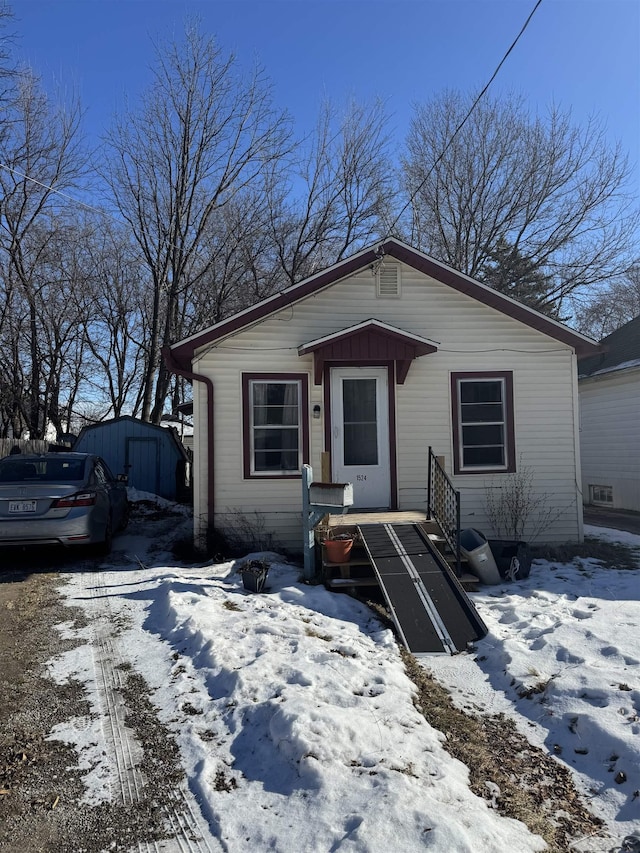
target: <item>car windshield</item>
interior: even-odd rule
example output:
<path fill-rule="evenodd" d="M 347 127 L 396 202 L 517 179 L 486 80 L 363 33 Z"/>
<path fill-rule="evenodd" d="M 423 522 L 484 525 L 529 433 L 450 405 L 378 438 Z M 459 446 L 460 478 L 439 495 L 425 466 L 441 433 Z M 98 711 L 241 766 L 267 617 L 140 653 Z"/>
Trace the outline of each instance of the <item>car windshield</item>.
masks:
<path fill-rule="evenodd" d="M 17 459 L 13 456 L 0 460 L 0 482 L 39 482 L 64 483 L 83 480 L 84 476 L 84 459 L 75 460 L 63 459 Z"/>

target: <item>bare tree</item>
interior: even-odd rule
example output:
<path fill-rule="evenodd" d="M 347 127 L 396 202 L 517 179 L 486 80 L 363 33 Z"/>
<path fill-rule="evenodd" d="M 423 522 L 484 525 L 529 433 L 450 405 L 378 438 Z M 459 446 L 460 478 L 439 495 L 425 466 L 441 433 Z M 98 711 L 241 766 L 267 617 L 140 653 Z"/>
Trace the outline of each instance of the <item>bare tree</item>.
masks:
<path fill-rule="evenodd" d="M 0 7 L 0 107 L 2 118 L 0 122 L 0 138 L 4 137 L 10 131 L 11 123 L 8 111 L 13 103 L 16 95 L 15 83 L 18 77 L 18 72 L 12 54 L 12 44 L 14 37 L 8 27 L 14 22 L 14 15 L 12 10 L 5 2 Z"/>
<path fill-rule="evenodd" d="M 83 274 L 76 276 L 68 261 L 74 245 L 75 227 L 59 217 L 43 216 L 32 228 L 23 248 L 23 256 L 29 257 L 31 277 L 34 283 L 27 294 L 20 286 L 13 291 L 10 308 L 0 336 L 0 366 L 4 375 L 11 378 L 11 394 L 10 419 L 13 435 L 19 435 L 26 429 L 32 437 L 42 437 L 49 422 L 60 432 L 66 432 L 75 397 L 84 381 L 84 364 L 82 338 L 78 333 L 83 323 L 73 296 L 74 290 L 84 288 Z M 37 385 L 33 384 L 33 376 L 37 374 Z"/>
<path fill-rule="evenodd" d="M 244 192 L 215 212 L 203 234 L 202 251 L 209 259 L 207 287 L 194 289 L 190 292 L 184 320 L 185 334 L 195 332 L 255 303 L 282 288 L 283 284 L 276 250 L 270 237 L 268 201 L 262 191 L 251 189 Z"/>
<path fill-rule="evenodd" d="M 147 266 L 152 290 L 148 360 L 143 385 L 142 417 L 159 423 L 171 379 L 159 359 L 160 347 L 181 337 L 185 298 L 191 290 L 208 283 L 211 261 L 201 250 L 203 237 L 215 212 L 254 184 L 264 167 L 281 156 L 289 133 L 287 115 L 273 111 L 269 87 L 260 69 L 244 79 L 236 72 L 234 56 L 223 56 L 212 40 L 201 35 L 195 26 L 188 27 L 184 43 L 157 47 L 153 81 L 138 111 L 120 118 L 108 136 L 111 158 L 108 179 L 118 209 L 132 230 Z"/>
<path fill-rule="evenodd" d="M 612 282 L 606 287 L 597 291 L 584 300 L 576 301 L 575 309 L 575 325 L 583 333 L 600 340 L 636 317 L 640 316 L 640 262 L 635 262 L 624 276 Z"/>
<path fill-rule="evenodd" d="M 21 437 L 26 427 L 26 423 L 22 413 L 25 403 L 25 377 L 23 360 L 20 348 L 22 325 L 22 319 L 15 310 L 16 301 L 13 297 L 6 300 L 6 310 L 0 329 L 0 400 L 3 437 L 13 436 L 17 438 Z M 7 282 L 6 268 L 3 268 L 0 281 Z M 2 300 L 7 294 L 7 288 L 2 288 Z"/>
<path fill-rule="evenodd" d="M 83 269 L 88 279 L 85 285 L 73 294 L 82 316 L 82 337 L 91 375 L 91 401 L 92 419 L 97 415 L 117 417 L 125 413 L 137 414 L 141 406 L 142 392 L 140 376 L 144 374 L 148 350 L 144 338 L 144 320 L 148 307 L 145 301 L 145 291 L 147 272 L 137 248 L 124 230 L 102 216 L 86 224 L 82 243 L 73 254 L 73 264 Z"/>
<path fill-rule="evenodd" d="M 45 309 L 53 309 L 57 303 L 54 291 L 57 285 L 47 277 L 50 267 L 47 254 L 59 226 L 55 213 L 60 204 L 59 192 L 78 186 L 86 170 L 87 158 L 83 150 L 80 134 L 81 111 L 76 99 L 60 106 L 52 104 L 40 88 L 38 79 L 29 71 L 22 71 L 16 85 L 15 96 L 6 113 L 5 133 L 0 136 L 0 248 L 3 272 L 0 318 L 0 334 L 11 357 L 21 359 L 12 368 L 16 391 L 20 390 L 20 398 L 12 403 L 12 409 L 19 408 L 22 425 L 36 439 L 43 435 L 50 412 L 51 371 L 58 365 L 52 363 L 53 351 L 43 357 L 43 321 Z M 59 345 L 60 341 L 49 340 L 52 345 Z"/>
<path fill-rule="evenodd" d="M 263 171 L 262 189 L 247 188 L 212 216 L 203 234 L 202 249 L 210 260 L 206 288 L 192 289 L 185 307 L 185 332 L 195 331 L 276 292 L 319 268 L 338 261 L 350 251 L 384 232 L 385 213 L 392 205 L 394 174 L 389 165 L 384 128 L 386 120 L 381 102 L 366 108 L 351 101 L 342 117 L 327 103 L 323 104 L 315 134 Z"/>
<path fill-rule="evenodd" d="M 394 199 L 394 172 L 390 165 L 389 146 L 384 107 L 381 100 L 367 106 L 351 101 L 342 117 L 328 100 L 322 106 L 314 134 L 295 150 L 291 158 L 278 164 L 278 170 L 271 175 L 265 189 L 270 204 L 271 236 L 277 250 L 279 264 L 290 285 L 318 270 L 340 260 L 348 253 L 384 234 Z"/>
<path fill-rule="evenodd" d="M 639 217 L 626 190 L 629 173 L 628 161 L 619 147 L 608 147 L 602 125 L 593 119 L 582 129 L 572 125 L 570 115 L 553 108 L 545 119 L 530 115 L 518 97 L 483 99 L 460 128 L 472 99 L 455 92 L 447 92 L 417 109 L 409 133 L 404 168 L 406 187 L 412 201 L 412 242 L 439 259 L 472 276 L 481 278 L 488 260 L 502 242 L 541 271 L 548 285 L 540 307 L 553 313 L 569 293 L 615 277 L 629 265 L 629 246 Z"/>

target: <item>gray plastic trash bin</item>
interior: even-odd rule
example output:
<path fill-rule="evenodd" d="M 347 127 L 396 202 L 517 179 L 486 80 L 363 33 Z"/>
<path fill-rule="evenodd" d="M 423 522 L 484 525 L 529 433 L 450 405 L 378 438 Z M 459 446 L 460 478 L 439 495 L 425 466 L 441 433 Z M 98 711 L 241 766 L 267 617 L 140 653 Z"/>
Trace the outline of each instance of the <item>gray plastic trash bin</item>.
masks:
<path fill-rule="evenodd" d="M 501 582 L 501 577 L 487 539 L 481 532 L 472 528 L 460 530 L 460 546 L 462 554 L 467 560 L 471 571 L 485 584 L 497 584 Z"/>

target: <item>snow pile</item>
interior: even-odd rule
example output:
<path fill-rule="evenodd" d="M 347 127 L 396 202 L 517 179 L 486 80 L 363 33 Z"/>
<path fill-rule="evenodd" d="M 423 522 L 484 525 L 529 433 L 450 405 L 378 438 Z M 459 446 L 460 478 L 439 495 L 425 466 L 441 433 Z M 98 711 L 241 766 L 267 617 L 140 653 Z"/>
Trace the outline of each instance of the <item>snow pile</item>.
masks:
<path fill-rule="evenodd" d="M 177 708 L 187 712 L 178 729 L 192 789 L 209 810 L 209 823 L 219 828 L 220 838 L 236 850 L 240 839 L 253 849 L 308 849 L 329 850 L 338 842 L 364 851 L 413 850 L 428 843 L 441 850 L 537 850 L 544 846 L 519 823 L 500 818 L 468 790 L 467 769 L 442 750 L 442 735 L 431 728 L 413 706 L 414 685 L 405 675 L 392 634 L 382 628 L 368 609 L 347 598 L 298 583 L 299 570 L 278 562 L 270 568 L 267 595 L 245 593 L 233 563 L 181 574 L 180 584 L 166 577 L 157 585 L 153 613 L 144 628 L 163 637 L 171 666 L 167 686 L 158 683 L 157 662 L 143 653 L 133 663 L 157 690 L 156 699 L 174 716 Z"/>
<path fill-rule="evenodd" d="M 489 629 L 489 635 L 478 644 L 474 655 L 451 660 L 433 659 L 428 666 L 451 691 L 459 706 L 493 713 L 502 712 L 510 715 L 529 740 L 556 755 L 576 773 L 578 782 L 593 812 L 604 819 L 616 839 L 640 827 L 640 571 L 607 569 L 593 559 L 579 559 L 568 565 L 536 560 L 528 580 L 487 588 L 472 597 Z M 588 528 L 591 535 L 640 547 L 640 537 L 627 533 Z"/>
<path fill-rule="evenodd" d="M 520 822 L 502 817 L 468 789 L 468 769 L 446 752 L 444 738 L 414 708 L 415 685 L 406 676 L 395 640 L 368 608 L 346 596 L 299 583 L 299 570 L 272 553 L 248 555 L 271 564 L 265 593 L 257 595 L 243 589 L 238 562 L 186 567 L 170 565 L 165 553 L 162 566 L 147 566 L 140 551 L 123 565 L 123 556 L 88 577 L 74 573 L 63 590 L 71 605 L 85 607 L 90 624 L 119 624 L 112 640 L 131 666 L 145 678 L 160 718 L 176 736 L 190 787 L 212 832 L 224 849 L 410 851 L 425 848 L 441 851 L 496 853 L 544 850 L 544 843 Z M 542 746 L 572 768 L 595 813 L 605 819 L 611 839 L 621 839 L 640 826 L 640 571 L 607 570 L 593 560 L 581 560 L 565 566 L 536 560 L 529 579 L 486 589 L 473 598 L 490 631 L 473 654 L 430 658 L 426 665 L 451 690 L 456 702 L 476 713 L 507 713 L 532 743 Z M 80 659 L 84 646 L 55 663 L 56 679 L 75 672 L 92 693 L 90 665 Z M 602 535 L 640 545 L 640 538 L 611 531 Z M 108 752 L 91 726 L 96 743 L 92 761 Z M 114 776 L 95 765 L 89 783 Z M 82 745 L 82 739 L 71 730 L 56 735 Z M 127 553 L 133 541 L 125 536 L 115 545 Z"/>
<path fill-rule="evenodd" d="M 416 688 L 405 673 L 392 632 L 384 629 L 368 608 L 347 597 L 298 583 L 299 570 L 266 553 L 258 556 L 271 562 L 265 595 L 245 592 L 235 563 L 193 568 L 102 568 L 100 603 L 107 597 L 111 612 L 123 614 L 118 640 L 136 671 L 145 677 L 162 720 L 176 733 L 189 783 L 215 836 L 229 849 L 330 850 L 411 851 L 425 847 L 445 851 L 533 851 L 545 849 L 542 840 L 517 821 L 502 817 L 468 789 L 468 768 L 445 752 L 442 735 L 427 724 L 412 704 Z M 87 579 L 75 575 L 64 589 L 72 605 L 85 602 Z M 97 767 L 92 779 L 105 779 Z M 58 661 L 57 678 L 65 665 Z"/>

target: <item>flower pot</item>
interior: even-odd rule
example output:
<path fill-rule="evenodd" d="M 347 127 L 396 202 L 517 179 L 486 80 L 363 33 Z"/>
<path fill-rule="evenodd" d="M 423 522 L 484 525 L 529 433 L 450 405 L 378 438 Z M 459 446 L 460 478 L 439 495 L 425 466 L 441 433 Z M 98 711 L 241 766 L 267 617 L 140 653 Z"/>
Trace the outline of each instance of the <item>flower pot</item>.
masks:
<path fill-rule="evenodd" d="M 325 551 L 329 562 L 336 563 L 343 563 L 348 562 L 353 543 L 353 539 L 336 539 L 332 540 L 324 540 Z"/>
<path fill-rule="evenodd" d="M 258 593 L 262 591 L 266 582 L 267 572 L 265 571 L 259 573 L 249 572 L 242 572 L 242 579 L 244 588 L 249 591 Z"/>
<path fill-rule="evenodd" d="M 266 581 L 268 573 L 268 566 L 251 566 L 241 570 L 241 574 L 244 588 L 249 591 L 259 593 L 263 591 Z"/>

